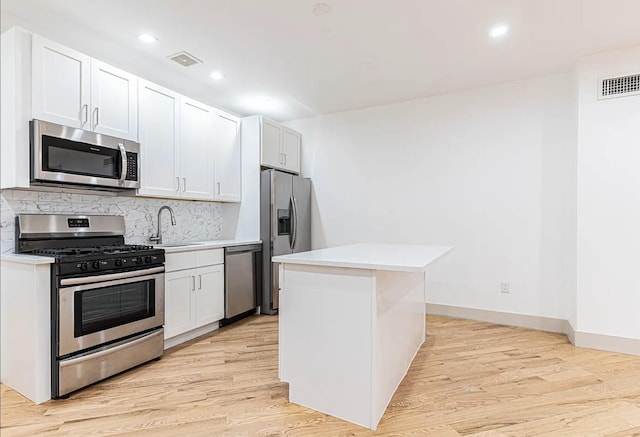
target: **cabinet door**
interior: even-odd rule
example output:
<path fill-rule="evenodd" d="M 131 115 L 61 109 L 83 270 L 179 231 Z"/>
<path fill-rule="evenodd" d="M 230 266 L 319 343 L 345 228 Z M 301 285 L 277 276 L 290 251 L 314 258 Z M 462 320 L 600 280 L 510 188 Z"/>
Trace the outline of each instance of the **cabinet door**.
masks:
<path fill-rule="evenodd" d="M 286 170 L 299 174 L 300 172 L 300 151 L 301 135 L 297 132 L 283 126 L 282 139 L 283 165 Z"/>
<path fill-rule="evenodd" d="M 214 135 L 215 190 L 215 199 L 220 201 L 241 202 L 241 145 L 239 131 L 240 123 L 239 119 L 224 113 L 215 114 Z"/>
<path fill-rule="evenodd" d="M 261 165 L 268 167 L 279 168 L 283 168 L 283 163 L 281 147 L 282 126 L 265 118 L 262 118 L 261 123 Z"/>
<path fill-rule="evenodd" d="M 141 186 L 137 194 L 175 198 L 180 197 L 178 176 L 179 162 L 179 137 L 178 133 L 179 125 L 179 95 L 171 91 L 147 82 L 140 81 L 139 94 L 139 130 L 141 153 L 140 152 L 141 166 L 140 172 Z"/>
<path fill-rule="evenodd" d="M 165 273 L 165 314 L 164 339 L 170 338 L 193 329 L 195 326 L 193 314 L 193 300 L 195 288 L 196 269 L 190 269 L 181 271 Z"/>
<path fill-rule="evenodd" d="M 91 112 L 92 130 L 105 134 L 138 142 L 138 128 L 137 124 L 138 106 L 137 78 L 133 75 L 96 60 L 91 60 Z"/>
<path fill-rule="evenodd" d="M 224 263 L 212 266 L 197 268 L 197 284 L 195 304 L 195 322 L 197 327 L 220 320 L 224 317 Z"/>
<path fill-rule="evenodd" d="M 33 118 L 77 128 L 90 129 L 88 121 L 90 100 L 90 58 L 85 55 L 37 35 L 33 35 L 32 50 L 32 114 Z"/>
<path fill-rule="evenodd" d="M 180 146 L 181 150 L 181 196 L 184 198 L 214 200 L 213 179 L 213 109 L 183 96 L 181 106 Z"/>

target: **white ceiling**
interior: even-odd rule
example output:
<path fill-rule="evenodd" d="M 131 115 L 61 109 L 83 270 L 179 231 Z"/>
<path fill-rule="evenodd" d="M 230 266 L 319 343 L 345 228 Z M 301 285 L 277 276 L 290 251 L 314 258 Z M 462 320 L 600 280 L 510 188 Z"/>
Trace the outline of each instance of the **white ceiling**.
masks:
<path fill-rule="evenodd" d="M 145 78 L 212 105 L 243 115 L 261 112 L 281 121 L 412 99 L 571 69 L 579 57 L 585 54 L 640 44 L 640 0 L 107 0 L 1 0 L 2 31 L 17 24 Z M 166 58 L 184 49 L 202 60 L 203 64 L 185 68 Z M 253 96 L 272 96 L 279 107 L 261 110 L 247 106 L 246 99 Z M 499 41 L 488 37 L 489 28 L 505 22 L 511 31 Z M 150 32 L 160 40 L 150 46 L 137 40 L 137 34 Z M 319 1 L 330 5 L 330 13 L 318 16 L 312 12 Z M 215 70 L 221 70 L 227 77 L 219 82 L 212 81 L 208 74 Z"/>

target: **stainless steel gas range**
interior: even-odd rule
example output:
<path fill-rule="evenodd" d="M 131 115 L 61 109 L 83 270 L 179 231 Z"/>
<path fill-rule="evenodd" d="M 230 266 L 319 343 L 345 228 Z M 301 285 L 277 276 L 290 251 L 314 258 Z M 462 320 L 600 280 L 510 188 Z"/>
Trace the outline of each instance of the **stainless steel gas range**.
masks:
<path fill-rule="evenodd" d="M 163 353 L 164 295 L 164 250 L 146 246 L 124 244 L 124 219 L 120 216 L 60 215 L 41 215 L 23 214 L 16 217 L 16 253 L 22 253 L 55 257 L 51 270 L 52 398 L 61 398 L 78 389 L 153 359 L 159 358 Z"/>

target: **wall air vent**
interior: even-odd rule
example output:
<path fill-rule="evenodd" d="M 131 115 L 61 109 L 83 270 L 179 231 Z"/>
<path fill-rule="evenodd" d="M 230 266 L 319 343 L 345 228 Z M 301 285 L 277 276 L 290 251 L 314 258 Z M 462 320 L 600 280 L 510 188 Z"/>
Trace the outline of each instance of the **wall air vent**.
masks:
<path fill-rule="evenodd" d="M 202 63 L 202 61 L 192 55 L 184 51 L 170 56 L 169 59 L 170 59 L 185 67 L 188 67 L 195 64 Z"/>
<path fill-rule="evenodd" d="M 599 99 L 603 99 L 623 97 L 635 95 L 640 95 L 640 74 L 635 74 L 631 75 L 627 75 L 601 79 L 598 96 Z"/>

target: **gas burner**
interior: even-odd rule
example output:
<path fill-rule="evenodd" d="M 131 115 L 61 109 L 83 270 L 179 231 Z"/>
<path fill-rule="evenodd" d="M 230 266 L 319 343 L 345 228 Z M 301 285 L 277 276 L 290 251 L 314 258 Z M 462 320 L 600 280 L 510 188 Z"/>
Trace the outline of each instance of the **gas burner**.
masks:
<path fill-rule="evenodd" d="M 124 245 L 102 246 L 95 248 L 101 253 L 106 254 L 129 253 L 140 251 L 144 251 L 154 249 L 153 246 L 143 245 L 128 245 Z"/>
<path fill-rule="evenodd" d="M 130 254 L 141 251 L 153 250 L 154 246 L 144 245 L 130 245 L 124 244 L 122 245 L 109 245 L 90 247 L 49 248 L 36 250 L 30 253 L 37 255 L 58 257 L 77 256 L 94 255 L 105 255 L 125 253 Z"/>
<path fill-rule="evenodd" d="M 55 257 L 72 256 L 79 256 L 97 254 L 101 253 L 97 248 L 87 247 L 79 247 L 77 248 L 48 248 L 36 250 L 30 253 L 36 255 L 51 256 Z"/>
<path fill-rule="evenodd" d="M 128 245 L 124 245 L 108 246 L 99 247 L 98 249 L 105 253 L 124 253 L 154 249 L 154 246 L 144 245 Z"/>

